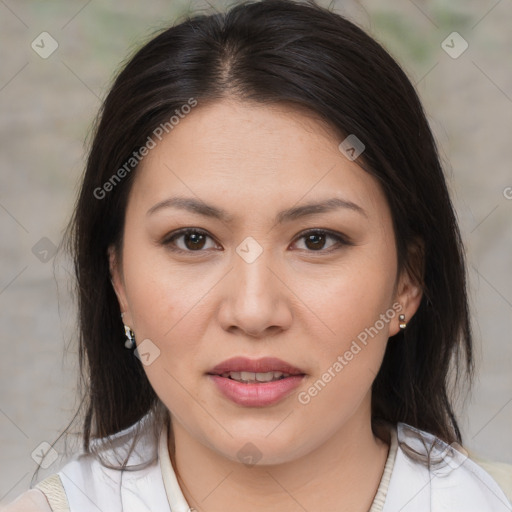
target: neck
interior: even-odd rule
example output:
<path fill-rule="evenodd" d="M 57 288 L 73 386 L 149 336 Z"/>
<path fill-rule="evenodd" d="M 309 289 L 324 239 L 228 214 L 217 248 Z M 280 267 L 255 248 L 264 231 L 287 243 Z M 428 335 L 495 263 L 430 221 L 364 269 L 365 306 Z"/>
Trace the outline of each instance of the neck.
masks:
<path fill-rule="evenodd" d="M 361 415 L 352 418 L 335 433 L 307 454 L 281 464 L 248 466 L 225 457 L 196 440 L 179 423 L 172 421 L 171 426 L 172 434 L 169 439 L 170 457 L 182 491 L 189 505 L 200 512 L 216 512 L 220 510 L 243 510 L 247 512 L 266 510 L 279 510 L 283 512 L 310 510 L 335 510 L 339 512 L 366 512 L 370 509 L 381 479 L 389 448 L 387 443 L 374 436 L 368 415 Z"/>

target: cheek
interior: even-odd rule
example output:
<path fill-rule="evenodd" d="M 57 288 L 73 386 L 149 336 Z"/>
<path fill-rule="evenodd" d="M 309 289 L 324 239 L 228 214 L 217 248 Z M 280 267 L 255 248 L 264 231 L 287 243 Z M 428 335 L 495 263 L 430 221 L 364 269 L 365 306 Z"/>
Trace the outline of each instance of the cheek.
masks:
<path fill-rule="evenodd" d="M 150 364 L 144 364 L 144 370 L 153 389 L 169 410 L 178 417 L 190 415 L 191 400 L 200 402 L 200 383 L 197 378 L 199 368 L 197 362 L 201 353 L 200 342 L 204 337 L 203 323 L 199 317 L 201 314 L 200 309 L 193 297 L 185 297 L 179 293 L 169 293 L 164 287 L 160 288 L 162 299 L 154 302 L 156 288 L 149 286 L 153 290 L 146 303 L 143 292 L 134 305 L 138 329 L 137 340 L 144 340 L 150 354 L 154 352 L 157 356 L 151 359 Z"/>
<path fill-rule="evenodd" d="M 352 340 L 365 333 L 379 320 L 381 314 L 392 315 L 391 305 L 395 282 L 394 260 L 386 255 L 379 258 L 365 254 L 365 251 L 354 251 L 352 256 L 344 260 L 343 264 L 333 266 L 326 275 L 312 272 L 303 274 L 297 277 L 296 289 L 302 290 L 301 298 L 305 304 L 311 305 L 311 309 L 315 314 L 310 317 L 315 320 L 310 324 L 312 340 L 321 333 L 322 341 L 317 348 L 328 354 L 348 349 Z M 377 326 L 383 339 L 387 339 L 390 324 L 389 321 Z"/>
<path fill-rule="evenodd" d="M 142 341 L 150 355 L 150 364 L 144 364 L 144 369 L 154 389 L 168 407 L 170 399 L 190 398 L 179 384 L 187 379 L 187 389 L 193 381 L 186 376 L 197 372 L 197 356 L 200 352 L 198 345 L 204 337 L 203 331 L 204 323 L 200 320 L 204 313 L 202 298 L 207 290 L 213 286 L 204 279 L 200 279 L 195 271 L 194 277 L 189 270 L 183 272 L 178 271 L 160 254 L 155 255 L 153 251 L 141 251 L 138 244 L 130 244 L 127 240 L 124 264 L 126 289 L 133 321 L 133 326 L 138 346 Z"/>
<path fill-rule="evenodd" d="M 315 360 L 314 371 L 301 395 L 297 397 L 300 404 L 304 405 L 303 413 L 308 416 L 323 416 L 332 428 L 351 417 L 370 392 L 372 384 L 380 368 L 388 341 L 390 324 L 397 313 L 390 307 L 392 284 L 388 288 L 388 283 L 374 283 L 368 288 L 349 288 L 349 284 L 356 284 L 356 279 L 340 281 L 328 288 L 332 298 L 320 310 L 323 320 L 334 333 L 328 331 L 329 334 L 322 338 L 314 348 Z M 328 410 L 336 411 L 335 415 L 325 415 Z"/>
<path fill-rule="evenodd" d="M 152 247 L 140 237 L 133 236 L 126 241 L 124 261 L 124 271 L 126 287 L 135 327 L 141 336 L 167 343 L 176 338 L 175 333 L 180 330 L 187 321 L 187 315 L 192 312 L 208 288 L 207 279 L 203 278 L 192 264 L 187 268 L 182 266 L 177 267 L 163 249 Z"/>
<path fill-rule="evenodd" d="M 312 340 L 319 340 L 314 349 L 316 355 L 315 374 L 310 380 L 308 387 L 300 402 L 321 414 L 321 410 L 332 407 L 342 414 L 351 414 L 371 389 L 371 385 L 379 370 L 388 340 L 390 326 L 397 313 L 391 308 L 395 281 L 394 253 L 380 253 L 375 250 L 360 251 L 352 258 L 348 258 L 331 274 L 330 278 L 316 279 L 315 287 L 312 279 L 306 303 L 313 304 L 318 317 L 315 321 L 316 334 L 312 329 L 309 335 Z M 323 333 L 320 340 L 318 333 Z"/>

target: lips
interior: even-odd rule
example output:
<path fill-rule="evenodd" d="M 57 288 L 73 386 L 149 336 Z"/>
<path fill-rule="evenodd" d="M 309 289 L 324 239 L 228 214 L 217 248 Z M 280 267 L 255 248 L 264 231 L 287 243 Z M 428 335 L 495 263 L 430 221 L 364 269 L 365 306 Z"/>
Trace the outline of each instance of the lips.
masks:
<path fill-rule="evenodd" d="M 302 369 L 280 359 L 272 357 L 264 357 L 256 360 L 239 356 L 224 361 L 218 364 L 207 373 L 208 378 L 223 396 L 239 406 L 248 407 L 267 407 L 278 403 L 290 396 L 293 391 L 301 385 L 306 375 Z"/>
<path fill-rule="evenodd" d="M 305 375 L 305 372 L 301 369 L 280 359 L 272 357 L 265 357 L 255 360 L 239 356 L 231 358 L 220 363 L 207 372 L 210 375 L 220 375 L 231 372 L 251 372 L 256 373 L 279 372 L 290 375 Z"/>

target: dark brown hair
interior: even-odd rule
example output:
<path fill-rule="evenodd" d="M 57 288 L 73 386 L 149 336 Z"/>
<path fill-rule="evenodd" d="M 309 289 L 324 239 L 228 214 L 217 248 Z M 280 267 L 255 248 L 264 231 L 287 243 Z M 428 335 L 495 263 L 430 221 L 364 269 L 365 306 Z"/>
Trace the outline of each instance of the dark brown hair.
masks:
<path fill-rule="evenodd" d="M 140 360 L 124 347 L 124 333 L 118 302 L 110 280 L 107 248 L 113 244 L 121 255 L 125 210 L 136 167 L 100 199 L 97 192 L 146 142 L 152 131 L 193 98 L 201 105 L 227 97 L 264 104 L 289 103 L 313 113 L 342 135 L 355 134 L 367 147 L 356 162 L 379 181 L 391 208 L 398 256 L 398 270 L 409 269 L 422 284 L 423 296 L 418 310 L 404 332 L 399 332 L 388 344 L 383 363 L 373 385 L 372 412 L 374 421 L 403 422 L 431 433 L 449 443 L 462 440 L 452 405 L 452 377 L 467 376 L 470 383 L 473 369 L 471 328 L 469 319 L 463 246 L 434 140 L 415 89 L 398 64 L 376 41 L 347 19 L 311 1 L 265 0 L 240 2 L 226 12 L 194 16 L 158 34 L 135 53 L 116 78 L 100 111 L 74 213 L 68 228 L 68 247 L 74 259 L 79 312 L 79 356 L 83 389 L 83 449 L 89 452 L 91 439 L 107 437 L 131 426 L 152 410 L 161 421 L 169 421 L 162 404 L 149 383 Z"/>

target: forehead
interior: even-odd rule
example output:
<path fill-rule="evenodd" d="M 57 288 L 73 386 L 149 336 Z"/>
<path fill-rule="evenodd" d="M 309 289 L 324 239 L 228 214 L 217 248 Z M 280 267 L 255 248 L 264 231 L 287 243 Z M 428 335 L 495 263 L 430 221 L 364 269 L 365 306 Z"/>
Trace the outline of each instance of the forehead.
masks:
<path fill-rule="evenodd" d="M 144 158 L 138 168 L 132 192 L 137 202 L 154 203 L 176 193 L 194 195 L 203 200 L 215 198 L 215 203 L 250 205 L 252 210 L 267 208 L 276 203 L 297 203 L 303 198 L 307 201 L 337 195 L 369 209 L 385 208 L 384 197 L 376 180 L 337 149 L 344 136 L 306 109 L 298 109 L 288 104 L 265 105 L 228 100 L 224 100 L 198 106 L 178 122 Z"/>

